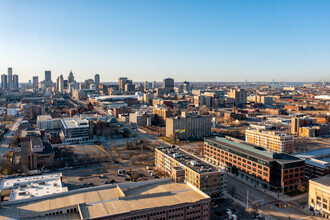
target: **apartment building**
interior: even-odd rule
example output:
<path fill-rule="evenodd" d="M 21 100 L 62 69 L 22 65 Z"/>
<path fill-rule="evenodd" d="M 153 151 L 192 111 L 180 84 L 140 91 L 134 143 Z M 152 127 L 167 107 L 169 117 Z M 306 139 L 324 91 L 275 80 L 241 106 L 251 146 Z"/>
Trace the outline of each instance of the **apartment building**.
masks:
<path fill-rule="evenodd" d="M 330 218 L 330 175 L 325 176 L 321 177 L 315 179 L 309 180 L 309 195 L 308 202 L 309 206 L 313 209 L 315 214 L 320 214 L 325 218 Z"/>
<path fill-rule="evenodd" d="M 235 104 L 236 106 L 241 104 L 245 104 L 247 101 L 247 93 L 245 89 L 230 89 L 229 93 L 228 91 L 228 96 L 229 98 L 233 98 L 235 100 Z"/>
<path fill-rule="evenodd" d="M 192 220 L 207 220 L 211 219 L 211 198 L 207 195 L 188 183 L 175 183 L 171 178 L 162 179 L 147 181 L 103 185 L 47 195 L 40 197 L 35 197 L 28 199 L 2 202 L 0 208 L 0 219 L 80 219 L 107 219 L 126 220 L 130 219 L 151 220 L 163 220 L 167 219 L 174 220 L 179 220 L 183 219 Z"/>
<path fill-rule="evenodd" d="M 54 164 L 55 153 L 50 143 L 41 141 L 40 137 L 38 138 L 34 137 L 27 141 L 22 142 L 21 145 L 19 161 L 20 167 L 25 167 L 30 170 L 39 169 L 45 167 L 49 168 L 53 168 Z"/>
<path fill-rule="evenodd" d="M 314 118 L 304 117 L 298 118 L 300 117 L 296 117 L 291 119 L 291 133 L 294 134 L 300 135 L 300 128 L 303 127 L 311 125 L 316 123 L 316 119 Z"/>
<path fill-rule="evenodd" d="M 247 129 L 245 132 L 245 140 L 248 144 L 249 143 L 263 147 L 268 151 L 273 152 L 282 153 L 292 153 L 294 149 L 294 142 L 293 137 L 294 136 L 285 134 L 272 131 L 266 131 Z"/>
<path fill-rule="evenodd" d="M 162 125 L 164 125 L 166 121 L 166 119 L 172 116 L 172 114 L 171 110 L 164 108 L 154 108 L 153 110 L 153 114 L 155 114 L 156 118 L 156 120 L 157 124 Z"/>
<path fill-rule="evenodd" d="M 265 151 L 247 144 L 235 142 L 224 138 L 216 137 L 212 138 L 206 138 L 204 144 L 203 155 L 208 161 L 229 171 L 230 171 L 243 179 L 266 189 L 285 192 L 288 192 L 297 190 L 299 185 L 305 181 L 305 161 L 298 158 L 284 153 L 274 153 Z"/>
<path fill-rule="evenodd" d="M 166 136 L 169 137 L 176 136 L 176 138 L 182 139 L 197 138 L 201 138 L 206 137 L 211 135 L 211 117 L 207 116 L 188 116 L 186 117 L 185 117 L 166 118 Z M 178 133 L 176 132 L 180 130 L 183 132 Z"/>
<path fill-rule="evenodd" d="M 40 129 L 49 130 L 53 129 L 57 129 L 60 128 L 60 119 L 54 119 L 50 116 L 52 115 L 41 115 L 37 116 L 37 127 Z"/>
<path fill-rule="evenodd" d="M 213 167 L 200 160 L 185 153 L 177 148 L 166 147 L 162 148 L 157 148 L 155 151 L 155 165 L 157 169 L 172 178 L 177 182 L 185 181 L 191 184 L 200 190 L 214 198 L 220 197 L 226 189 L 226 184 L 224 178 L 224 174 L 220 172 L 220 170 Z"/>

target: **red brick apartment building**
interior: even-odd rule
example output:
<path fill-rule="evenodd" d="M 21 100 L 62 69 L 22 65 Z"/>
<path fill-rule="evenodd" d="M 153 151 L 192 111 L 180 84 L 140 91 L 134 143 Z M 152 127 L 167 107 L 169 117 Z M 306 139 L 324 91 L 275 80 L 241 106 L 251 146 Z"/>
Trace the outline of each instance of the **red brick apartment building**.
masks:
<path fill-rule="evenodd" d="M 265 151 L 260 148 L 245 144 L 236 142 L 224 138 L 217 137 L 213 138 L 206 138 L 204 142 L 203 156 L 210 162 L 221 167 L 254 184 L 269 190 L 274 190 L 278 191 L 278 189 L 283 192 L 288 192 L 297 190 L 300 183 L 305 182 L 305 161 L 298 158 L 284 153 L 274 153 Z"/>

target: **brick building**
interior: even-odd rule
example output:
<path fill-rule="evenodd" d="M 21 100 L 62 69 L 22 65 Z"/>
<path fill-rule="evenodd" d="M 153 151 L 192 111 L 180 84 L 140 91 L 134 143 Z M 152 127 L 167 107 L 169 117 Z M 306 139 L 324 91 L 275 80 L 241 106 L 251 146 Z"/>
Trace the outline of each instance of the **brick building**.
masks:
<path fill-rule="evenodd" d="M 283 153 L 281 152 L 288 153 L 292 153 L 294 148 L 293 146 L 294 144 L 293 136 L 291 135 L 287 135 L 285 134 L 272 131 L 263 131 L 247 129 L 245 133 L 245 141 L 249 143 L 263 147 L 268 151 L 272 152 Z"/>
<path fill-rule="evenodd" d="M 213 138 L 206 138 L 204 144 L 203 155 L 208 161 L 225 169 L 234 173 L 244 179 L 256 185 L 272 190 L 280 190 L 284 192 L 294 191 L 298 189 L 299 184 L 305 181 L 305 161 L 296 157 L 282 153 L 275 153 L 264 151 L 249 145 L 236 142 L 222 138 L 217 137 Z"/>
<path fill-rule="evenodd" d="M 213 198 L 219 197 L 226 188 L 226 184 L 224 180 L 224 175 L 218 170 L 208 165 L 204 162 L 193 157 L 176 148 L 164 147 L 166 148 L 157 148 L 155 151 L 155 165 L 159 171 L 163 172 L 166 175 L 168 175 L 176 181 L 184 181 L 188 182 L 205 193 L 209 195 Z"/>

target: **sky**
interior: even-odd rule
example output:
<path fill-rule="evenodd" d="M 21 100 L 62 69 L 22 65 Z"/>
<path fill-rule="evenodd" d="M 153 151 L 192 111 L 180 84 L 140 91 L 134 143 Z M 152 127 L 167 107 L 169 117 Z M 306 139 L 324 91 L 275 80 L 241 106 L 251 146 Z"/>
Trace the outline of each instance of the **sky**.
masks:
<path fill-rule="evenodd" d="M 12 66 L 14 74 L 19 74 L 20 82 L 26 82 L 36 75 L 43 81 L 45 70 L 51 70 L 53 82 L 61 74 L 67 77 L 71 69 L 77 82 L 93 77 L 96 73 L 100 74 L 102 82 L 116 81 L 121 76 L 126 76 L 135 81 L 160 81 L 164 78 L 171 77 L 178 81 L 215 81 L 219 82 L 234 81 L 330 81 L 330 1 L 280 0 L 273 1 L 257 0 L 210 1 L 206 0 L 165 0 L 128 0 L 105 1 L 95 0 L 52 0 L 0 0 L 0 74 L 7 74 L 7 68 Z"/>

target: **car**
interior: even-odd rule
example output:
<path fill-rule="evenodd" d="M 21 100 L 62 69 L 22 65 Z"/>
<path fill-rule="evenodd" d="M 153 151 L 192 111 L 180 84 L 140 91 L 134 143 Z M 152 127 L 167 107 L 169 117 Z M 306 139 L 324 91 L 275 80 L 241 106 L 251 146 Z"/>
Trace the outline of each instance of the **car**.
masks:
<path fill-rule="evenodd" d="M 275 207 L 282 208 L 282 204 L 278 203 L 275 203 Z"/>
<path fill-rule="evenodd" d="M 118 164 L 120 162 L 118 161 L 114 161 L 114 164 Z"/>
<path fill-rule="evenodd" d="M 106 178 L 108 177 L 104 175 L 100 175 L 99 178 Z"/>
<path fill-rule="evenodd" d="M 95 185 L 93 183 L 89 183 L 88 186 L 89 187 L 91 187 Z"/>
<path fill-rule="evenodd" d="M 84 188 L 88 186 L 87 184 L 84 184 L 80 185 L 80 188 Z"/>
<path fill-rule="evenodd" d="M 107 180 L 102 183 L 104 184 L 114 184 L 116 182 L 113 180 Z"/>

